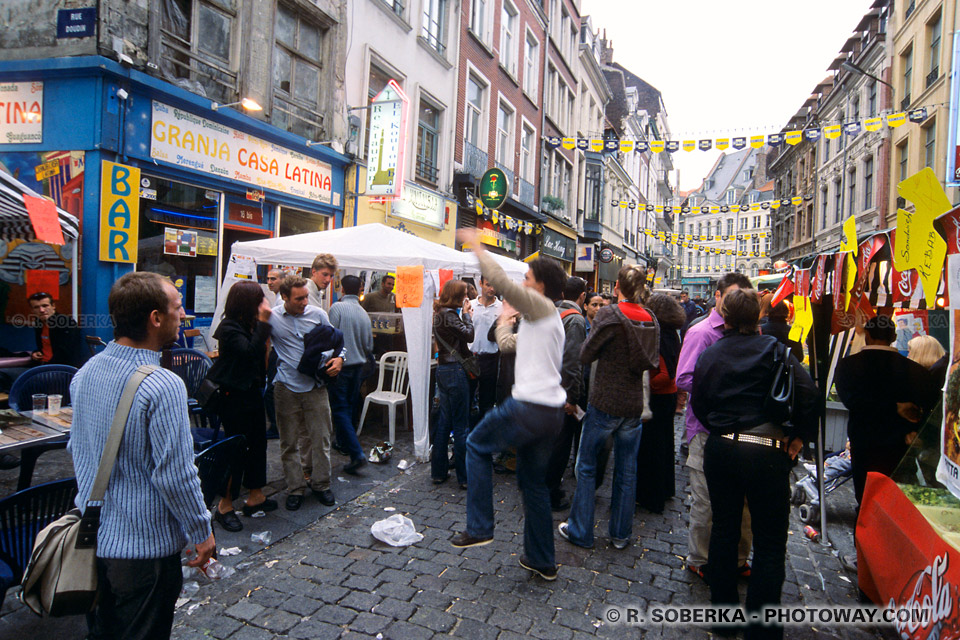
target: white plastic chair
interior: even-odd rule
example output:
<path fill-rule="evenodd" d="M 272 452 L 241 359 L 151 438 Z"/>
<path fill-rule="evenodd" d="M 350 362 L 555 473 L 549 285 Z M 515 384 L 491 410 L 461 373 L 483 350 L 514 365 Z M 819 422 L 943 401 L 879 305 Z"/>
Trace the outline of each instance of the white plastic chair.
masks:
<path fill-rule="evenodd" d="M 385 405 L 389 412 L 389 441 L 392 445 L 395 441 L 396 409 L 398 405 L 402 406 L 405 426 L 407 422 L 406 400 L 407 396 L 407 353 L 402 351 L 392 351 L 382 354 L 379 363 L 379 377 L 376 391 L 369 393 L 365 398 L 357 433 L 358 437 L 362 431 L 368 408 L 371 403 Z M 389 391 L 384 389 L 385 377 L 388 370 L 393 372 Z"/>

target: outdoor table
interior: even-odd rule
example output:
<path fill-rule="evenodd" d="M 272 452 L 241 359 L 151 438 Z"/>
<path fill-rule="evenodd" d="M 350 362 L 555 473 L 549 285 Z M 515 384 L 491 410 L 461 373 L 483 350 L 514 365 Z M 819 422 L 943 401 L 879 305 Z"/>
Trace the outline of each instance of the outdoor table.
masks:
<path fill-rule="evenodd" d="M 29 367 L 33 362 L 32 356 L 13 356 L 11 357 L 0 357 L 0 368 L 8 368 Z"/>
<path fill-rule="evenodd" d="M 22 490 L 30 486 L 36 459 L 42 451 L 30 453 L 31 449 L 48 445 L 62 445 L 67 441 L 72 420 L 72 407 L 61 408 L 60 414 L 56 416 L 41 414 L 34 415 L 33 411 L 18 413 L 12 409 L 0 410 L 0 454 L 24 450 L 22 455 L 17 490 Z"/>

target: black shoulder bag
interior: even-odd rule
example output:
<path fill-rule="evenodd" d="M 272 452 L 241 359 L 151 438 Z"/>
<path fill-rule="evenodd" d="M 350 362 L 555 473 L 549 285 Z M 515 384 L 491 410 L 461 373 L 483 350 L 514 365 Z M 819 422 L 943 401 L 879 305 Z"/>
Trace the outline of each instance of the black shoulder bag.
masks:
<path fill-rule="evenodd" d="M 472 379 L 478 379 L 480 375 L 480 368 L 478 359 L 474 354 L 465 359 L 459 352 L 459 350 L 451 348 L 451 346 L 436 333 L 435 336 L 440 345 L 447 350 L 452 357 L 461 365 L 467 375 Z"/>
<path fill-rule="evenodd" d="M 790 354 L 785 344 L 778 341 L 775 350 L 773 374 L 771 386 L 764 403 L 764 411 L 771 422 L 782 425 L 791 422 L 793 413 L 795 385 L 795 373 L 789 359 Z"/>

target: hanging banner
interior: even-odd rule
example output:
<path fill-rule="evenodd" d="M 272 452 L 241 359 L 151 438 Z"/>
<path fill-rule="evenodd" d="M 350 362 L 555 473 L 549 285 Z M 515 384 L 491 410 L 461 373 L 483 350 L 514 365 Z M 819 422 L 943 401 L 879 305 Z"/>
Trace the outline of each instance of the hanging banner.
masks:
<path fill-rule="evenodd" d="M 834 139 L 838 138 L 841 134 L 841 125 L 830 125 L 823 128 L 823 135 L 828 139 Z"/>
<path fill-rule="evenodd" d="M 882 126 L 882 119 L 879 117 L 875 117 L 873 118 L 869 118 L 864 121 L 864 128 L 869 132 L 874 132 L 879 130 Z"/>
<path fill-rule="evenodd" d="M 750 137 L 750 147 L 758 149 L 763 147 L 765 143 L 765 136 L 761 135 L 755 135 Z"/>
<path fill-rule="evenodd" d="M 720 150 L 725 150 L 729 147 L 730 141 L 728 138 L 716 139 L 716 148 Z"/>
<path fill-rule="evenodd" d="M 741 150 L 745 148 L 747 143 L 745 137 L 735 137 L 732 141 L 731 145 L 734 149 Z"/>
<path fill-rule="evenodd" d="M 804 137 L 809 141 L 814 142 L 820 139 L 821 135 L 821 131 L 817 128 L 808 128 L 804 130 Z"/>
<path fill-rule="evenodd" d="M 767 137 L 767 144 L 773 147 L 775 147 L 782 143 L 784 138 L 783 134 L 777 133 L 775 134 L 769 134 Z"/>
<path fill-rule="evenodd" d="M 791 131 L 784 134 L 784 139 L 787 144 L 794 146 L 801 142 L 802 138 L 802 133 L 799 131 Z"/>
<path fill-rule="evenodd" d="M 712 149 L 713 145 L 713 141 L 708 139 L 699 140 L 698 145 L 699 150 L 704 151 L 708 151 Z"/>
<path fill-rule="evenodd" d="M 960 396 L 957 389 L 960 378 L 960 327 L 960 310 L 952 309 L 949 311 L 950 323 L 950 348 L 948 353 L 952 354 L 948 371 L 948 375 L 944 390 L 943 405 L 943 413 L 944 419 L 941 432 L 942 442 L 941 455 L 936 478 L 945 485 L 954 496 L 960 497 L 960 408 L 957 401 Z M 947 257 L 947 278 L 951 300 L 960 300 L 960 254 L 954 254 Z"/>
<path fill-rule="evenodd" d="M 633 151 L 635 147 L 635 142 L 628 140 L 620 140 L 620 151 L 624 153 L 629 153 Z"/>
<path fill-rule="evenodd" d="M 139 226 L 139 195 L 140 169 L 103 160 L 101 170 L 101 201 L 99 255 L 100 261 L 118 262 L 135 264 L 138 258 Z"/>
<path fill-rule="evenodd" d="M 680 144 L 678 140 L 665 141 L 665 150 L 668 152 L 675 152 L 679 150 L 679 146 Z"/>
<path fill-rule="evenodd" d="M 826 267 L 827 255 L 821 255 L 817 257 L 811 278 L 811 299 L 813 303 L 820 304 L 822 301 L 825 289 L 826 273 Z"/>
<path fill-rule="evenodd" d="M 911 213 L 904 209 L 897 209 L 897 241 L 893 247 L 894 264 L 899 271 L 914 269 L 918 272 L 922 283 L 928 308 L 934 308 L 946 251 L 946 244 L 933 225 L 935 219 L 952 208 L 933 170 L 929 166 L 898 184 L 898 194 L 915 205 L 916 211 Z"/>
<path fill-rule="evenodd" d="M 682 142 L 682 147 L 684 151 L 691 152 L 697 148 L 697 141 L 693 140 L 686 140 Z"/>

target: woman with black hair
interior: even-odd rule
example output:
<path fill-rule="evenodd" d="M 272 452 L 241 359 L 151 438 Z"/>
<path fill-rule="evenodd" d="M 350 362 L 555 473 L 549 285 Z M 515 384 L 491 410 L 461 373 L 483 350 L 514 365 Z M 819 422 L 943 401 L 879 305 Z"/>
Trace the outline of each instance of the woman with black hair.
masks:
<path fill-rule="evenodd" d="M 241 482 L 250 491 L 242 511 L 245 516 L 250 516 L 259 511 L 274 511 L 278 503 L 265 497 L 261 489 L 266 483 L 266 425 L 262 391 L 266 377 L 266 344 L 271 334 L 270 318 L 271 310 L 260 286 L 255 281 L 234 283 L 227 295 L 223 319 L 213 336 L 219 341 L 219 358 L 206 377 L 219 385 L 221 398 L 217 410 L 227 436 L 242 435 L 245 439 L 243 458 L 237 465 L 242 471 L 232 477 L 215 512 L 215 518 L 227 531 L 240 531 L 244 527 L 234 511 L 232 500 Z"/>

